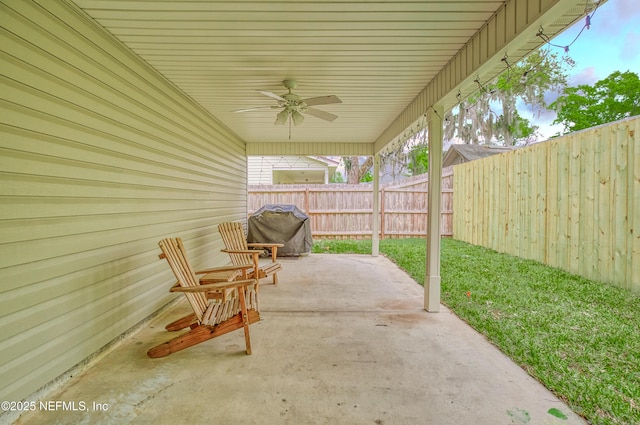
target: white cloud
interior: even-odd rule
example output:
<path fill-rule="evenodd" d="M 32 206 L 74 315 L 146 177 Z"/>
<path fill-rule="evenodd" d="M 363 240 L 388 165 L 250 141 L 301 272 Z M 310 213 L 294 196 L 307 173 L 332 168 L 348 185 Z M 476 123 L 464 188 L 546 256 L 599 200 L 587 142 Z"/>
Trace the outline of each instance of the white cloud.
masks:
<path fill-rule="evenodd" d="M 576 87 L 580 85 L 592 85 L 601 79 L 602 77 L 599 76 L 595 67 L 593 66 L 588 66 L 571 75 L 567 84 L 572 87 Z"/>
<path fill-rule="evenodd" d="M 602 5 L 593 13 L 592 24 L 597 26 L 611 36 L 617 36 L 622 34 L 625 30 L 625 26 L 635 27 L 640 19 L 640 7 L 638 7 L 638 0 L 609 0 L 603 5 Z"/>
<path fill-rule="evenodd" d="M 629 32 L 625 37 L 621 48 L 620 55 L 620 59 L 624 62 L 632 62 L 636 60 L 640 57 L 640 33 L 634 32 Z"/>

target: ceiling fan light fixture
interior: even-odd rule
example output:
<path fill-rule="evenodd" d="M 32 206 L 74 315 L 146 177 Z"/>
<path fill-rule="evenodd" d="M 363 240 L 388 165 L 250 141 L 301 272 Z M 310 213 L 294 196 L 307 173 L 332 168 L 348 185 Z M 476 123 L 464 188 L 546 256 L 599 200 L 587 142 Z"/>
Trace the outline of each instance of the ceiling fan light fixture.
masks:
<path fill-rule="evenodd" d="M 292 113 L 292 118 L 293 124 L 297 126 L 297 125 L 301 124 L 304 120 L 304 117 L 299 111 L 295 110 Z"/>
<path fill-rule="evenodd" d="M 277 114 L 277 116 L 275 122 L 276 125 L 284 125 L 287 123 L 288 115 L 288 111 L 285 109 Z"/>

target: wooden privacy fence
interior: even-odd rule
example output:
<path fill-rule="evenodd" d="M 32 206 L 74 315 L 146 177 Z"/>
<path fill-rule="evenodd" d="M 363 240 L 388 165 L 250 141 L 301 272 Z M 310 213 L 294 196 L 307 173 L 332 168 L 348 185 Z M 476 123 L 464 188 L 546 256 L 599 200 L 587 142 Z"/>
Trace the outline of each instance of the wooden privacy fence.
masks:
<path fill-rule="evenodd" d="M 250 185 L 248 191 L 248 209 L 250 214 L 266 204 L 294 204 L 309 216 L 313 237 L 321 239 L 363 239 L 372 237 L 373 198 L 373 189 L 371 184 L 348 185 L 344 184 L 332 184 L 328 185 Z M 427 174 L 410 178 L 398 184 L 380 185 L 380 238 L 424 237 L 426 233 L 428 182 Z M 442 185 L 442 223 L 441 230 L 443 236 L 452 236 L 453 176 L 451 168 L 443 170 Z"/>
<path fill-rule="evenodd" d="M 640 116 L 583 131 L 514 151 L 455 166 L 454 238 L 514 255 L 539 261 L 588 278 L 618 284 L 640 293 Z"/>

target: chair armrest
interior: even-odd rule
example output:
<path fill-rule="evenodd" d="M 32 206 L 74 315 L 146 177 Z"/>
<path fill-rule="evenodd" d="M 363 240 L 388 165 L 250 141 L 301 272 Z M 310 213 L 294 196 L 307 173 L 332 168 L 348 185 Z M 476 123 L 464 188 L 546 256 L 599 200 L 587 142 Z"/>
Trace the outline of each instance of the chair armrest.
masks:
<path fill-rule="evenodd" d="M 226 249 L 222 249 L 221 251 L 226 253 L 233 254 L 248 254 L 252 255 L 252 259 L 254 263 L 253 265 L 254 269 L 255 267 L 256 273 L 259 268 L 259 255 L 263 252 L 259 250 L 238 250 Z"/>
<path fill-rule="evenodd" d="M 260 250 L 236 250 L 224 249 L 220 251 L 222 252 L 234 254 L 260 254 L 263 252 Z"/>
<path fill-rule="evenodd" d="M 232 289 L 240 287 L 247 287 L 245 286 L 256 284 L 258 280 L 252 279 L 246 279 L 248 280 L 243 280 L 228 282 L 224 282 L 200 285 L 195 287 L 182 287 L 177 284 L 170 288 L 170 292 L 184 292 L 188 293 L 207 292 L 218 291 L 226 289 Z"/>
<path fill-rule="evenodd" d="M 273 247 L 284 247 L 284 244 L 278 243 L 248 243 L 247 246 L 250 247 L 258 247 L 262 248 Z"/>
<path fill-rule="evenodd" d="M 241 265 L 231 265 L 212 268 L 196 271 L 195 272 L 196 275 L 205 274 L 216 272 L 230 271 L 237 270 L 241 270 L 253 268 L 255 266 L 252 264 L 245 264 Z"/>
<path fill-rule="evenodd" d="M 271 248 L 271 252 L 272 262 L 276 262 L 277 256 L 277 249 L 284 246 L 284 244 L 276 243 L 248 243 L 247 246 L 250 247 Z"/>

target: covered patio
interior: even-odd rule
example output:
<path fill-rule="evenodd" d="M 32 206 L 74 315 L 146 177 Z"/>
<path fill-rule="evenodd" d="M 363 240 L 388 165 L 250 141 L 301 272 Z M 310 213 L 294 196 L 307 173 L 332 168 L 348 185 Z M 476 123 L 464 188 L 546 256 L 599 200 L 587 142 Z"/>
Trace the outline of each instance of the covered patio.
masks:
<path fill-rule="evenodd" d="M 307 257 L 281 259 L 284 266 L 278 285 L 263 283 L 260 293 L 262 321 L 251 326 L 253 355 L 245 355 L 242 331 L 233 332 L 160 359 L 146 358 L 146 349 L 171 337 L 163 326 L 188 312 L 188 305 L 182 300 L 157 317 L 59 390 L 46 397 L 45 401 L 84 402 L 88 411 L 41 410 L 25 415 L 17 424 L 153 424 L 202 423 L 229 424 L 395 424 L 481 425 L 510 424 L 585 424 L 568 407 L 482 337 L 443 306 L 440 314 L 425 313 L 422 304 L 422 287 L 386 258 L 356 255 L 311 254 Z M 549 411 L 565 414 L 569 418 L 563 421 Z"/>
<path fill-rule="evenodd" d="M 165 263 L 158 259 L 158 241 L 169 236 L 183 238 L 195 269 L 228 264 L 217 226 L 224 221 L 247 222 L 247 157 L 315 155 L 374 157 L 373 193 L 378 193 L 381 155 L 419 129 L 429 127 L 429 211 L 440 211 L 443 114 L 554 35 L 585 16 L 595 5 L 589 0 L 278 1 L 232 1 L 0 0 L 0 167 L 2 199 L 0 221 L 0 399 L 14 402 L 50 399 L 49 390 L 69 381 L 60 397 L 76 397 L 109 403 L 112 415 L 140 414 L 141 421 L 197 414 L 199 408 L 234 415 L 289 415 L 291 423 L 312 422 L 314 413 L 327 422 L 345 421 L 356 411 L 368 416 L 364 422 L 415 423 L 428 416 L 438 423 L 496 423 L 491 419 L 460 420 L 459 412 L 499 416 L 522 409 L 540 418 L 546 408 L 523 401 L 550 399 L 537 385 L 522 390 L 508 370 L 523 374 L 455 320 L 440 305 L 440 214 L 429 214 L 425 289 L 412 283 L 402 289 L 387 287 L 398 275 L 385 279 L 358 266 L 378 268 L 379 195 L 372 196 L 372 258 L 351 258 L 338 275 L 340 256 L 311 273 L 316 256 L 285 264 L 282 286 L 263 290 L 265 320 L 255 326 L 256 356 L 239 356 L 234 337 L 201 346 L 156 362 L 145 358 L 147 342 L 165 338 L 160 325 L 178 312 L 171 310 L 105 359 L 99 354 L 118 346 L 122 336 L 137 330 L 176 299 L 168 290 L 175 280 Z M 283 82 L 296 80 L 294 93 L 320 109 L 296 127 L 273 125 L 285 108 Z M 94 364 L 87 381 L 69 380 L 76 370 Z M 20 412 L 0 412 L 0 421 L 11 422 Z M 475 344 L 484 344 L 492 354 L 479 358 Z M 217 389 L 226 387 L 221 403 L 212 402 Z M 97 396 L 102 391 L 115 397 L 110 401 Z M 222 379 L 223 386 L 208 384 L 209 379 Z M 40 412 L 33 418 L 54 422 Z M 244 403 L 265 408 L 244 410 Z M 431 399 L 439 409 L 427 407 Z"/>

